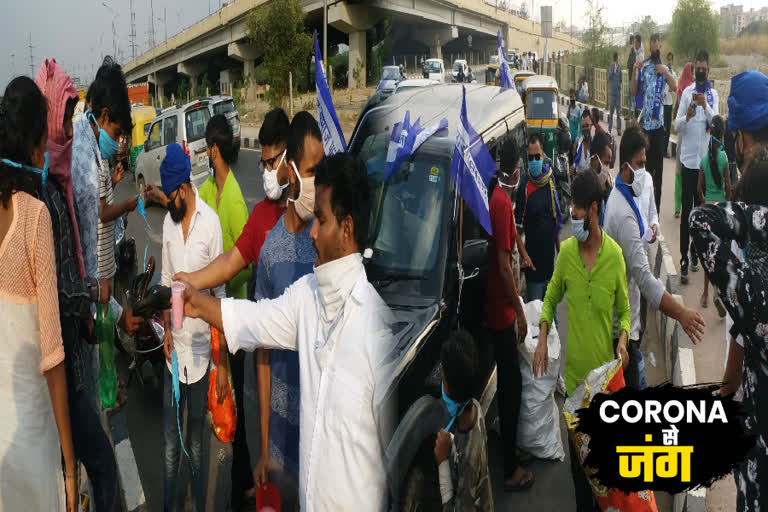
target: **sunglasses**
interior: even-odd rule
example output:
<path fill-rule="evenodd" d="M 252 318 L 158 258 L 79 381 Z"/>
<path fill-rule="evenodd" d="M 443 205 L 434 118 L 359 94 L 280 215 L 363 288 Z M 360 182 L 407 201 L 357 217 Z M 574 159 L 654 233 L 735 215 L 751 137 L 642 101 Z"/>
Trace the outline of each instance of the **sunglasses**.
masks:
<path fill-rule="evenodd" d="M 541 160 L 541 154 L 529 154 L 528 157 L 528 161 L 530 162 L 536 160 Z"/>
<path fill-rule="evenodd" d="M 275 162 L 280 158 L 283 153 L 281 152 L 275 156 L 271 158 L 267 159 L 262 159 L 259 163 L 262 170 L 266 169 L 264 168 L 268 168 L 271 170 L 275 169 L 274 168 Z"/>

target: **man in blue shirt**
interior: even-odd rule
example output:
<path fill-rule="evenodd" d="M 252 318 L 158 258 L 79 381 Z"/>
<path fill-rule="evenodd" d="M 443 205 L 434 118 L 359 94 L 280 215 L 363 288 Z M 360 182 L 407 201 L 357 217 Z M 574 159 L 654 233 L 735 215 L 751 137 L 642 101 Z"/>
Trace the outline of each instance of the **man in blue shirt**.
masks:
<path fill-rule="evenodd" d="M 656 33 L 651 36 L 650 50 L 652 54 L 646 59 L 635 63 L 632 76 L 632 94 L 636 94 L 638 90 L 642 92 L 643 106 L 640 123 L 649 140 L 650 144 L 647 160 L 647 171 L 652 175 L 657 210 L 660 214 L 663 169 L 664 147 L 666 139 L 663 114 L 664 88 L 665 82 L 668 86 L 670 91 L 675 92 L 677 88 L 676 80 L 667 67 L 661 61 L 660 55 L 661 49 L 660 35 Z M 637 70 L 641 71 L 639 81 Z"/>
<path fill-rule="evenodd" d="M 288 137 L 286 158 L 291 168 L 288 208 L 267 235 L 260 253 L 256 276 L 256 285 L 253 300 L 279 298 L 287 288 L 303 276 L 312 273 L 316 257 L 310 233 L 314 216 L 314 167 L 323 156 L 321 133 L 315 119 L 308 112 L 299 112 L 292 121 Z M 259 372 L 265 371 L 265 375 L 259 375 L 259 392 L 262 450 L 254 473 L 254 482 L 257 487 L 267 482 L 267 473 L 280 492 L 283 510 L 294 510 L 298 501 L 299 449 L 299 365 L 298 352 L 287 350 L 261 350 Z"/>

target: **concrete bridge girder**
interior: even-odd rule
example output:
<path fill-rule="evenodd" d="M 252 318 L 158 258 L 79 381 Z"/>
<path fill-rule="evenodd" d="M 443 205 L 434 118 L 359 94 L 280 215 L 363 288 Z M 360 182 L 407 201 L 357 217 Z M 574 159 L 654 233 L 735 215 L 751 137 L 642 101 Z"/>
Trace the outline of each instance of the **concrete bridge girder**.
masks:
<path fill-rule="evenodd" d="M 188 61 L 184 62 L 179 62 L 177 65 L 177 73 L 185 76 L 193 80 L 193 81 L 197 79 L 197 77 L 207 70 L 207 63 L 203 62 Z"/>

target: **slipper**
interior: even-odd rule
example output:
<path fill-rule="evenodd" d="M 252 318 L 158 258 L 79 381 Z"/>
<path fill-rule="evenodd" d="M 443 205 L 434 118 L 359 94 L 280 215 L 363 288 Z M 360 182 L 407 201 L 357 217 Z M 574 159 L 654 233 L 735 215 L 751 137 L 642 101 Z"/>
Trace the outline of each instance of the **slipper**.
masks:
<path fill-rule="evenodd" d="M 535 477 L 531 472 L 527 472 L 527 475 L 530 475 L 528 479 L 524 481 L 525 475 L 515 484 L 504 483 L 504 492 L 519 492 L 527 490 L 532 487 L 535 481 Z"/>
<path fill-rule="evenodd" d="M 727 312 L 723 302 L 719 295 L 715 295 L 714 299 L 713 297 L 713 302 L 717 310 L 720 317 L 720 318 L 724 318 L 726 316 L 726 312 Z"/>
<path fill-rule="evenodd" d="M 708 296 L 702 294 L 700 302 L 701 307 L 705 309 L 708 308 Z"/>
<path fill-rule="evenodd" d="M 674 213 L 674 217 L 676 218 L 680 218 L 681 216 L 681 212 L 677 211 Z"/>

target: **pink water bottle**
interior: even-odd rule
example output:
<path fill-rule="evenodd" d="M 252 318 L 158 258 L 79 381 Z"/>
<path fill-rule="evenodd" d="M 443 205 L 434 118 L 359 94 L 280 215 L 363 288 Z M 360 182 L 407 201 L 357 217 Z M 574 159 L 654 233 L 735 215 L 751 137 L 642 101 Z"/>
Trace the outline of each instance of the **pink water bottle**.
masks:
<path fill-rule="evenodd" d="M 174 281 L 171 286 L 172 295 L 171 299 L 172 313 L 172 326 L 174 330 L 181 329 L 183 325 L 184 311 L 184 292 L 186 287 L 184 282 Z"/>

